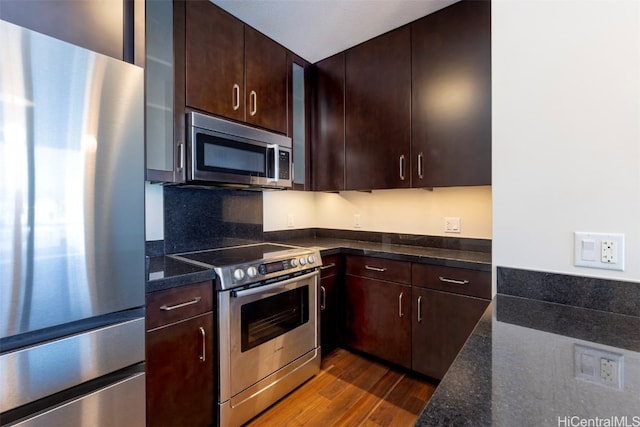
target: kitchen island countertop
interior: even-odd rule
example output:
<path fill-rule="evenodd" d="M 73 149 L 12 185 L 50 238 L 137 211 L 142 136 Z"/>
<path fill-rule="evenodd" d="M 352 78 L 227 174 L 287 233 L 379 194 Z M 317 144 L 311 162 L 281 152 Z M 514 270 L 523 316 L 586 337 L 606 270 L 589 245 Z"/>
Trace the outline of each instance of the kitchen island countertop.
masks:
<path fill-rule="evenodd" d="M 416 426 L 536 426 L 611 425 L 640 426 L 640 317 L 626 315 L 506 295 L 498 294 L 493 300 L 418 419 Z M 598 374 L 600 370 L 599 358 L 590 356 L 589 350 L 604 351 L 620 357 L 624 366 L 620 369 L 619 386 L 613 386 L 588 380 L 589 375 Z M 588 356 L 581 355 L 586 347 Z"/>

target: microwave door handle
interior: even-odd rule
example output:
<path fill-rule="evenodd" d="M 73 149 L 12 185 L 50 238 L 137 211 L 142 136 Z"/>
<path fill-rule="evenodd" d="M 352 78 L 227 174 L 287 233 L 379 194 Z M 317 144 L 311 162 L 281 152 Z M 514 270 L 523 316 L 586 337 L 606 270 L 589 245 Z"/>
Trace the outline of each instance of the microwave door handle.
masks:
<path fill-rule="evenodd" d="M 273 177 L 268 177 L 271 178 L 276 183 L 278 182 L 279 176 L 279 148 L 278 144 L 268 144 L 266 149 L 273 149 L 273 153 L 274 157 L 273 159 L 274 165 L 273 169 L 274 175 Z"/>

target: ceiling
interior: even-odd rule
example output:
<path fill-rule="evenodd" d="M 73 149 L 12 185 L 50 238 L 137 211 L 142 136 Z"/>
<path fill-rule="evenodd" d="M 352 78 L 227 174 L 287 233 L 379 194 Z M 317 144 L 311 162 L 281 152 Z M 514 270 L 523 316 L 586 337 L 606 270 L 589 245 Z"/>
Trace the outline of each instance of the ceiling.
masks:
<path fill-rule="evenodd" d="M 210 0 L 241 20 L 278 42 L 299 56 L 313 63 L 424 16 L 456 2 L 458 0 Z"/>

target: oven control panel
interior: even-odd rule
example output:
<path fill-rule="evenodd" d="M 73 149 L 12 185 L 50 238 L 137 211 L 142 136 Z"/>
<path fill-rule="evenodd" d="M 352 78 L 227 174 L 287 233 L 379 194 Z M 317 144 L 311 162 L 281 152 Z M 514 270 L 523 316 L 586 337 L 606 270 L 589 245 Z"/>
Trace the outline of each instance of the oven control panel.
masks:
<path fill-rule="evenodd" d="M 238 266 L 233 270 L 232 275 L 234 286 L 262 280 L 285 274 L 317 267 L 321 267 L 321 259 L 318 253 L 312 253 L 310 254 L 304 254 L 284 259 L 256 264 L 249 264 Z"/>

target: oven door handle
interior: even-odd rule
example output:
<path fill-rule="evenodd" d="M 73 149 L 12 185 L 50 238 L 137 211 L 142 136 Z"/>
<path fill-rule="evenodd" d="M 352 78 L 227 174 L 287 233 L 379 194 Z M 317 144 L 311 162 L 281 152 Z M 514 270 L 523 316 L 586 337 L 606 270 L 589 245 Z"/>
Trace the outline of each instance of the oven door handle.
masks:
<path fill-rule="evenodd" d="M 259 286 L 252 288 L 241 290 L 231 291 L 231 296 L 236 297 L 243 297 L 257 294 L 280 288 L 282 288 L 291 283 L 297 282 L 320 274 L 316 270 L 315 272 L 308 274 L 296 277 L 272 284 Z"/>

